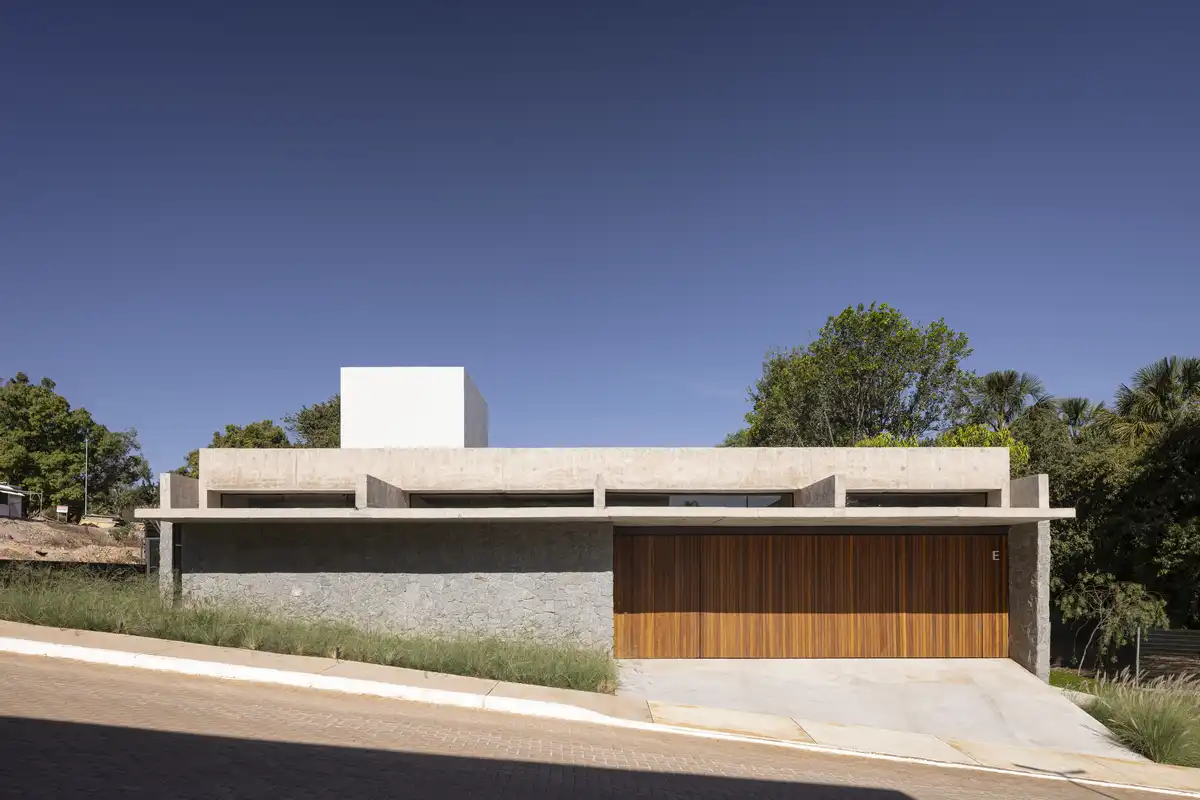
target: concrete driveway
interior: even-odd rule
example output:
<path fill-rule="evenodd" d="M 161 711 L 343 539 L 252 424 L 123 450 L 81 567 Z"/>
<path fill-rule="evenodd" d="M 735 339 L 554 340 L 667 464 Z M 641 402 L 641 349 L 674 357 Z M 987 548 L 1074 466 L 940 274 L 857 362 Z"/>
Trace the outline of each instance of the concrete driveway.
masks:
<path fill-rule="evenodd" d="M 759 712 L 808 720 L 932 734 L 946 739 L 1003 744 L 1129 758 L 1130 753 L 1107 739 L 1105 729 L 1056 689 L 1046 685 L 1009 659 L 756 660 L 748 659 L 699 659 L 695 660 L 621 660 L 618 694 L 681 704 Z"/>

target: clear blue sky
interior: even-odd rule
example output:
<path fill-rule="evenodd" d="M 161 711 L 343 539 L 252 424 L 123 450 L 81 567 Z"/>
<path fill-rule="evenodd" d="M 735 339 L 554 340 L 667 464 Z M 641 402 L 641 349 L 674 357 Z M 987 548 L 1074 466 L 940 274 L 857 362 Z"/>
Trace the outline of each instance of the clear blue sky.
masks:
<path fill-rule="evenodd" d="M 941 316 L 972 339 L 974 369 L 1014 368 L 1038 373 L 1053 392 L 1104 398 L 1141 363 L 1200 345 L 1200 46 L 1200 4 L 1193 1 L 1040 3 L 858 2 L 456 3 L 39 2 L 4 3 L 0 26 L 0 372 L 52 376 L 66 396 L 112 428 L 136 427 L 155 471 L 172 469 L 222 425 L 280 416 L 336 392 L 339 365 L 464 364 L 490 402 L 493 446 L 707 445 L 738 426 L 765 349 L 807 341 L 829 315 L 854 302 L 887 301 L 922 322 Z"/>

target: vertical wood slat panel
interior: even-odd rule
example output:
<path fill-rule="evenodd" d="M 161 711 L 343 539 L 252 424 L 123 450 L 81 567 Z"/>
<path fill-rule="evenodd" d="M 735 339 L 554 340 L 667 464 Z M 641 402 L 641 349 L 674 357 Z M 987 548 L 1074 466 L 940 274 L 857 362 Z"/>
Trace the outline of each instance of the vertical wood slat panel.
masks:
<path fill-rule="evenodd" d="M 995 657 L 1008 656 L 1007 556 L 1003 534 L 847 534 L 797 535 L 727 534 L 699 536 L 700 593 L 700 654 L 705 657 L 738 658 Z M 992 551 L 999 551 L 999 562 L 993 560 Z"/>
<path fill-rule="evenodd" d="M 694 535 L 618 535 L 614 535 L 614 655 L 619 658 L 696 658 L 700 656 L 699 610 L 700 598 L 699 537 Z"/>

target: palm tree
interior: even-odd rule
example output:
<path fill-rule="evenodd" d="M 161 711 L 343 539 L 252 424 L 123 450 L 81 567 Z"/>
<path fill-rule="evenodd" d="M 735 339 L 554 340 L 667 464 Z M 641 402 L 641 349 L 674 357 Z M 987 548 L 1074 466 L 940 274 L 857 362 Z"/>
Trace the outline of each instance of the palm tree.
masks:
<path fill-rule="evenodd" d="M 1069 428 L 1072 439 L 1078 440 L 1082 434 L 1084 429 L 1094 423 L 1104 408 L 1104 403 L 1094 404 L 1086 398 L 1080 397 L 1059 398 L 1055 402 L 1060 416 Z"/>
<path fill-rule="evenodd" d="M 1114 411 L 1102 414 L 1099 421 L 1106 432 L 1116 440 L 1123 443 L 1133 443 L 1158 434 L 1163 427 L 1176 421 L 1190 410 L 1200 407 L 1200 358 L 1181 358 L 1170 356 L 1142 367 L 1134 373 L 1131 386 L 1122 383 L 1116 391 Z"/>
<path fill-rule="evenodd" d="M 1007 428 L 1026 411 L 1035 408 L 1047 408 L 1054 402 L 1045 391 L 1043 384 L 1034 374 L 1002 369 L 985 374 L 970 393 L 970 398 L 976 417 L 996 430 Z"/>

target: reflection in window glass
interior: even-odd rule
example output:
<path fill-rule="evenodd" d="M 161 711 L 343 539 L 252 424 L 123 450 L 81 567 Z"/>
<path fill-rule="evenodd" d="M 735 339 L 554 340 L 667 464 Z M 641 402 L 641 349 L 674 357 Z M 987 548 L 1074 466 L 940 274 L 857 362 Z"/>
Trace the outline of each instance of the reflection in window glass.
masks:
<path fill-rule="evenodd" d="M 987 503 L 987 494 L 983 492 L 955 493 L 923 492 L 848 492 L 846 498 L 846 507 L 985 507 Z"/>
<path fill-rule="evenodd" d="M 410 506 L 414 508 L 514 508 L 537 507 L 591 507 L 594 502 L 593 493 L 503 493 L 493 494 L 471 493 L 418 493 L 410 495 Z"/>
<path fill-rule="evenodd" d="M 681 494 L 677 495 L 669 495 L 668 505 L 674 507 L 747 507 L 747 499 L 746 495 L 704 494 Z"/>
<path fill-rule="evenodd" d="M 794 495 L 790 493 L 784 494 L 755 494 L 747 495 L 748 507 L 789 507 L 793 506 Z"/>
<path fill-rule="evenodd" d="M 662 493 L 609 492 L 606 496 L 606 505 L 610 507 L 715 507 L 736 508 L 789 507 L 793 505 L 793 495 L 789 493 L 767 493 L 745 494 L 715 493 L 682 493 L 678 494 Z"/>
<path fill-rule="evenodd" d="M 355 508 L 355 497 L 353 493 L 221 493 L 220 504 L 222 508 Z"/>

